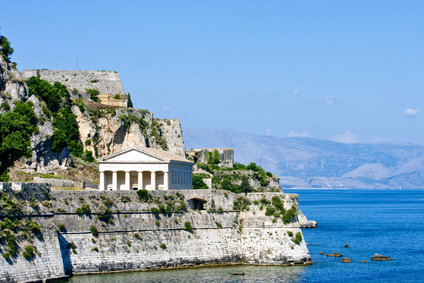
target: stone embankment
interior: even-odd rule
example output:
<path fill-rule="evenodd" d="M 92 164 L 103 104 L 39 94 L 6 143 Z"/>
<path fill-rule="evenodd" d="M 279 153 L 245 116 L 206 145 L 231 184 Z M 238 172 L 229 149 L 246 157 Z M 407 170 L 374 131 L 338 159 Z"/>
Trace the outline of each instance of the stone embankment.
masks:
<path fill-rule="evenodd" d="M 10 260 L 0 259 L 0 282 L 10 282 L 92 273 L 144 270 L 227 264 L 285 265 L 303 264 L 313 264 L 300 229 L 299 218 L 302 214 L 297 209 L 297 195 L 280 193 L 255 193 L 240 195 L 225 191 L 203 190 L 187 190 L 185 191 L 152 191 L 148 194 L 138 194 L 134 191 L 125 192 L 69 191 L 51 191 L 48 199 L 36 205 L 23 202 L 23 214 L 28 216 L 19 216 L 36 222 L 40 225 L 42 237 L 32 240 L 40 254 L 26 260 L 20 253 Z M 288 223 L 284 224 L 283 219 L 284 211 L 296 211 Z M 282 202 L 276 203 L 277 198 Z"/>

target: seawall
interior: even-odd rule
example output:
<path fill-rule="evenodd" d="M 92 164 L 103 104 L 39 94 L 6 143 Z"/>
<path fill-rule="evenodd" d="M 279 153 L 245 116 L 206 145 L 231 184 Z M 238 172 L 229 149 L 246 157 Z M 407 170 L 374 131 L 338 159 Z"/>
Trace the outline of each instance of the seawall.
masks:
<path fill-rule="evenodd" d="M 12 265 L 0 257 L 0 277 L 5 282 L 90 273 L 144 270 L 223 264 L 250 264 L 277 265 L 312 264 L 304 239 L 295 244 L 295 235 L 301 232 L 297 214 L 292 218 L 290 223 L 284 224 L 281 217 L 265 215 L 266 207 L 272 207 L 272 197 L 279 196 L 286 210 L 297 206 L 297 195 L 280 193 L 252 193 L 245 196 L 225 191 L 203 190 L 188 190 L 186 191 L 152 191 L 150 199 L 140 199 L 136 192 L 52 191 L 49 200 L 40 205 L 36 212 L 27 204 L 25 213 L 40 225 L 44 241 L 33 241 L 42 255 L 30 261 L 23 258 L 21 254 L 12 260 Z M 27 273 L 28 265 L 40 272 L 36 273 Z M 81 207 L 89 207 L 89 211 L 81 212 Z"/>

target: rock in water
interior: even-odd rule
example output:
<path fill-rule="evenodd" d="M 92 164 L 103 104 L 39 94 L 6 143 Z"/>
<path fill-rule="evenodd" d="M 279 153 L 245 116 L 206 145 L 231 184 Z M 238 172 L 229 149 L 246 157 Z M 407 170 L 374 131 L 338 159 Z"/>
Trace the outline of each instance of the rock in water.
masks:
<path fill-rule="evenodd" d="M 347 244 L 343 247 L 348 248 L 349 248 L 349 244 Z"/>
<path fill-rule="evenodd" d="M 362 260 L 361 263 L 366 263 L 367 261 L 366 260 Z"/>
<path fill-rule="evenodd" d="M 327 254 L 327 257 L 333 257 L 335 255 L 333 254 Z"/>
<path fill-rule="evenodd" d="M 392 259 L 390 257 L 382 255 L 376 254 L 370 258 L 372 259 L 370 260 L 375 261 L 391 261 Z"/>
<path fill-rule="evenodd" d="M 351 263 L 352 261 L 350 258 L 346 257 L 340 260 L 342 261 L 339 262 L 346 263 Z"/>
<path fill-rule="evenodd" d="M 337 252 L 334 252 L 334 257 L 342 257 L 342 254 Z"/>
<path fill-rule="evenodd" d="M 324 255 L 324 252 L 321 252 L 318 254 L 323 255 Z"/>

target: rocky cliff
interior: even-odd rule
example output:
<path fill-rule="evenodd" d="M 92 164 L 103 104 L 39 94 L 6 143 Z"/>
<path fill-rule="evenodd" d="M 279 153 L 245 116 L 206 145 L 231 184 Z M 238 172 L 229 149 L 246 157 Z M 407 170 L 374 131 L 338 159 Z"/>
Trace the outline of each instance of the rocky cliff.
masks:
<path fill-rule="evenodd" d="M 178 119 L 167 120 L 154 118 L 152 113 L 139 109 L 106 105 L 92 101 L 89 96 L 78 94 L 79 89 L 90 87 L 106 93 L 112 92 L 108 95 L 120 94 L 124 91 L 119 76 L 114 72 L 74 71 L 37 71 L 36 75 L 42 73 L 44 77 L 52 82 L 56 79 L 66 86 L 71 95 L 69 102 L 72 112 L 75 116 L 78 125 L 79 139 L 78 143 L 82 145 L 84 152 L 89 152 L 96 158 L 135 144 L 143 146 L 163 149 L 182 157 L 185 155 L 181 126 Z M 29 91 L 26 81 L 34 71 L 30 70 L 21 74 L 13 65 L 0 58 L 1 69 L 0 74 L 0 113 L 5 113 L 8 109 L 12 110 L 18 101 L 31 101 L 37 119 L 36 124 L 37 129 L 31 137 L 31 145 L 33 153 L 31 158 L 20 163 L 26 173 L 32 172 L 53 173 L 60 169 L 65 170 L 73 165 L 73 158 L 68 147 L 64 147 L 61 151 L 52 151 L 53 136 L 55 129 L 53 115 L 47 107 L 45 102 L 39 99 Z"/>
<path fill-rule="evenodd" d="M 30 241 L 21 239 L 17 244 L 19 249 L 16 256 L 8 259 L 0 257 L 0 282 L 13 282 L 20 280 L 31 280 L 77 274 L 173 268 L 196 266 L 211 266 L 219 264 L 298 265 L 312 264 L 310 256 L 300 228 L 300 220 L 305 218 L 297 208 L 297 195 L 280 193 L 255 193 L 238 195 L 230 192 L 212 190 L 153 191 L 148 194 L 138 194 L 132 191 L 126 192 L 52 191 L 47 200 L 18 201 L 22 213 L 17 219 L 36 222 L 40 227 L 40 232 Z M 25 246 L 36 247 L 31 255 L 24 256 Z M 2 246 L 4 254 L 10 247 Z M 19 230 L 14 230 L 17 235 L 22 234 Z M 4 217 L 0 224 L 5 226 Z M 1 214 L 8 213 L 4 209 Z"/>

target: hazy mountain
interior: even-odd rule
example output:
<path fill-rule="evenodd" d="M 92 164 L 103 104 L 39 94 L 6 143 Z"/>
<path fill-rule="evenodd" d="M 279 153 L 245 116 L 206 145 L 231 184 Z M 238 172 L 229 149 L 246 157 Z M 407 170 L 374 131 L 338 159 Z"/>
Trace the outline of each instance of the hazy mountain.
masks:
<path fill-rule="evenodd" d="M 283 138 L 253 135 L 230 130 L 200 129 L 202 130 L 184 130 L 184 139 L 186 149 L 207 147 L 234 148 L 235 152 L 235 161 L 243 163 L 255 162 L 268 171 L 272 172 L 281 178 L 280 184 L 284 187 L 336 187 L 359 188 L 424 188 L 424 146 L 407 144 L 347 144 L 317 139 L 303 137 L 291 138 Z"/>

